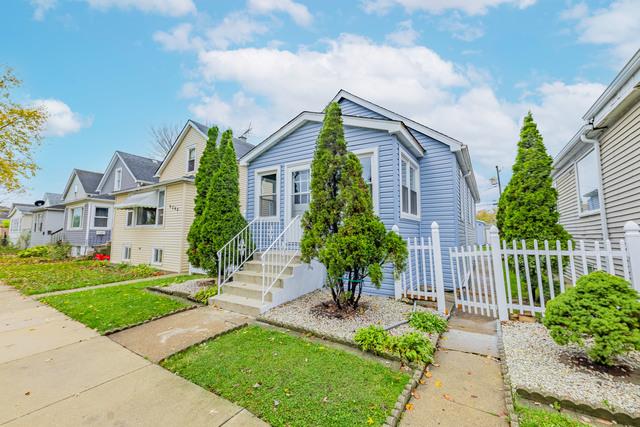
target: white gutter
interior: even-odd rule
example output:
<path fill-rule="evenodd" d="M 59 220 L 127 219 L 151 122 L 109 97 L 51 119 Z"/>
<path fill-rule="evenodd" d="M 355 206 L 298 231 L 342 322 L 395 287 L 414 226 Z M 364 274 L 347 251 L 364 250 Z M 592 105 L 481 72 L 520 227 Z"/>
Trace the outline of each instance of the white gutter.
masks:
<path fill-rule="evenodd" d="M 596 156 L 598 180 L 598 191 L 600 212 L 601 228 L 602 228 L 603 240 L 607 241 L 609 237 L 608 232 L 608 226 L 606 216 L 606 210 L 604 202 L 604 198 L 602 178 L 602 169 L 599 140 L 597 138 L 593 139 L 587 137 L 589 130 L 586 130 L 580 134 L 580 142 L 593 145 Z"/>

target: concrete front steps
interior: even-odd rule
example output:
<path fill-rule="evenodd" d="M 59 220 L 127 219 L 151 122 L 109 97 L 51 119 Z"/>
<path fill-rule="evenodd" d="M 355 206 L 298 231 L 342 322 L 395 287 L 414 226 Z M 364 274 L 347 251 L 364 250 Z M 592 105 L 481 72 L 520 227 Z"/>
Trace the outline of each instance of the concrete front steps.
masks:
<path fill-rule="evenodd" d="M 265 294 L 264 303 L 262 301 L 262 287 L 263 279 L 261 262 L 259 253 L 253 260 L 245 263 L 242 269 L 233 275 L 231 281 L 227 282 L 222 288 L 221 294 L 210 299 L 210 303 L 223 309 L 251 316 L 257 316 L 274 306 L 290 300 L 290 296 L 297 293 L 292 288 L 297 285 L 293 274 L 301 265 L 300 258 L 297 254 L 288 266 L 284 267 L 290 256 L 275 257 L 274 268 L 269 268 L 270 271 L 282 272 L 269 291 Z M 267 286 L 272 283 L 275 275 L 267 276 Z"/>

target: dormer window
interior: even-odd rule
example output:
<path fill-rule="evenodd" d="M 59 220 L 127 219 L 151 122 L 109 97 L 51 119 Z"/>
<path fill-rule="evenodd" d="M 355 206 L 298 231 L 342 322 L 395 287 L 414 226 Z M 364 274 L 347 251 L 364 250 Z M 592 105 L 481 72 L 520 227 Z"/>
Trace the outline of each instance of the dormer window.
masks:
<path fill-rule="evenodd" d="M 121 190 L 122 182 L 122 168 L 118 168 L 115 170 L 114 183 L 114 191 L 119 191 Z"/>
<path fill-rule="evenodd" d="M 190 147 L 192 148 L 188 148 L 187 161 L 187 173 L 190 173 L 195 171 L 196 154 L 196 148 L 194 147 Z"/>

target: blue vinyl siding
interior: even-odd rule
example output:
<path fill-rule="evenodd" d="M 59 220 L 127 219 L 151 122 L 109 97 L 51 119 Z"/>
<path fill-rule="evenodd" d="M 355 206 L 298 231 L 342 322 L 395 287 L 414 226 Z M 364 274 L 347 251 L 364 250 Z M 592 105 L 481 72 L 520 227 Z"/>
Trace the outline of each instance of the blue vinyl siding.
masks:
<path fill-rule="evenodd" d="M 384 119 L 384 116 L 368 109 L 358 104 L 346 99 L 342 99 L 339 103 L 343 115 L 348 115 L 371 118 Z"/>

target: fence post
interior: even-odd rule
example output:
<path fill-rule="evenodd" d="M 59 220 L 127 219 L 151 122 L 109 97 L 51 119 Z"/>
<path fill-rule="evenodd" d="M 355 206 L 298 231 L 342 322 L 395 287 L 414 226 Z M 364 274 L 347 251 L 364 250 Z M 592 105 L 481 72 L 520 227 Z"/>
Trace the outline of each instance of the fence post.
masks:
<path fill-rule="evenodd" d="M 631 281 L 633 288 L 640 293 L 640 226 L 636 223 L 632 221 L 627 221 L 624 227 L 625 237 L 625 244 L 627 248 L 631 270 Z"/>
<path fill-rule="evenodd" d="M 496 288 L 496 295 L 499 321 L 504 321 L 509 320 L 504 275 L 502 264 L 499 231 L 495 225 L 493 225 L 490 230 L 490 244 L 492 255 L 492 261 L 494 277 L 494 281 Z"/>
<path fill-rule="evenodd" d="M 439 225 L 434 221 L 431 225 L 432 244 L 434 264 L 434 271 L 436 295 L 437 305 L 437 309 L 440 313 L 447 314 L 444 285 L 440 239 Z"/>
<path fill-rule="evenodd" d="M 394 294 L 395 300 L 400 300 L 402 297 L 402 286 L 401 273 L 399 272 L 395 272 L 394 270 Z M 392 231 L 396 233 L 401 237 L 399 228 L 397 224 L 393 224 Z"/>

